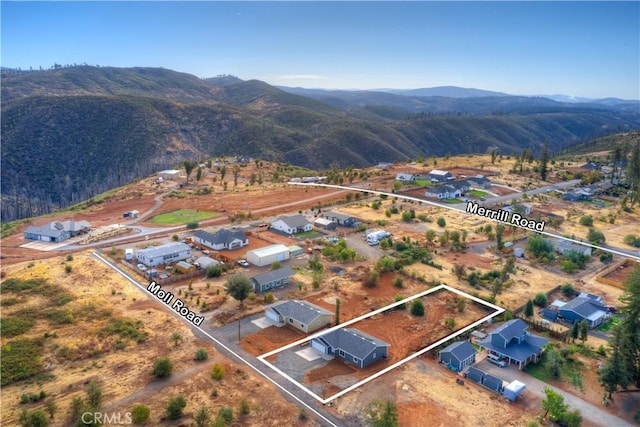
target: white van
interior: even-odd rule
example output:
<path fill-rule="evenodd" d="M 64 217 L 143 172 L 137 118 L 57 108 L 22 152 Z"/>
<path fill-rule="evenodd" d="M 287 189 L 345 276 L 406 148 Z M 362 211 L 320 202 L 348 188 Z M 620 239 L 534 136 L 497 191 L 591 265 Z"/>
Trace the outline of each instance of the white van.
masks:
<path fill-rule="evenodd" d="M 487 358 L 487 360 L 488 362 L 496 365 L 501 367 L 505 367 L 506 365 L 505 361 L 501 359 L 501 357 L 494 354 L 489 354 Z"/>
<path fill-rule="evenodd" d="M 133 260 L 133 257 L 134 253 L 132 248 L 128 248 L 126 249 L 125 250 L 125 260 Z"/>

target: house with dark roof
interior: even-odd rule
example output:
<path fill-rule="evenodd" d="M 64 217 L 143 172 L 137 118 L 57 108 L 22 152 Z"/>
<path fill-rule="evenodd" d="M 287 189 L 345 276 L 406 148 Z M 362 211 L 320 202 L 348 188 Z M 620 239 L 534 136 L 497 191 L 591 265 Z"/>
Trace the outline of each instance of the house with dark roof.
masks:
<path fill-rule="evenodd" d="M 140 250 L 136 251 L 136 257 L 139 262 L 149 267 L 172 263 L 186 259 L 191 256 L 191 249 L 186 243 L 170 243 L 165 245 L 153 246 Z"/>
<path fill-rule="evenodd" d="M 548 341 L 546 338 L 528 332 L 528 325 L 521 319 L 513 319 L 504 323 L 490 333 L 488 337 L 478 343 L 482 347 L 488 350 L 489 354 L 494 354 L 502 358 L 508 363 L 517 364 L 520 370 L 529 363 L 539 361 L 542 354 L 543 348 Z"/>
<path fill-rule="evenodd" d="M 430 172 L 429 171 L 428 177 L 430 181 L 435 182 L 442 182 L 449 181 L 454 179 L 453 175 L 450 172 L 441 170 L 440 170 L 435 169 Z"/>
<path fill-rule="evenodd" d="M 576 201 L 589 200 L 591 199 L 591 195 L 583 190 L 579 189 L 575 189 L 575 190 L 570 191 L 563 194 L 563 199 L 569 201 Z"/>
<path fill-rule="evenodd" d="M 334 230 L 338 227 L 338 223 L 330 220 L 326 218 L 316 218 L 313 223 L 314 226 L 320 228 L 330 231 Z"/>
<path fill-rule="evenodd" d="M 350 215 L 338 212 L 332 211 L 322 213 L 323 217 L 337 223 L 338 225 L 346 227 L 354 227 L 359 226 L 360 222 L 357 218 Z"/>
<path fill-rule="evenodd" d="M 451 344 L 439 352 L 439 362 L 446 364 L 451 369 L 455 371 L 461 371 L 466 366 L 473 364 L 475 361 L 476 351 L 469 341 L 460 341 Z"/>
<path fill-rule="evenodd" d="M 311 231 L 313 227 L 311 223 L 302 215 L 298 214 L 298 215 L 287 216 L 283 216 L 272 222 L 272 228 L 283 232 L 289 234 L 294 234 L 306 232 Z"/>
<path fill-rule="evenodd" d="M 289 267 L 281 267 L 281 268 L 256 275 L 250 278 L 255 292 L 258 293 L 264 292 L 268 290 L 288 285 L 290 277 L 296 273 Z"/>
<path fill-rule="evenodd" d="M 583 293 L 559 308 L 559 315 L 566 321 L 571 323 L 580 322 L 584 320 L 588 321 L 589 328 L 594 328 L 600 325 L 610 317 L 610 313 L 604 304 L 602 298 L 592 295 Z"/>
<path fill-rule="evenodd" d="M 466 180 L 469 184 L 471 187 L 482 188 L 486 189 L 491 187 L 492 183 L 490 180 L 483 175 L 478 175 L 476 176 L 467 178 Z"/>
<path fill-rule="evenodd" d="M 434 198 L 443 199 L 454 198 L 459 197 L 463 194 L 461 190 L 453 186 L 448 184 L 443 184 L 445 185 L 441 185 L 425 190 L 425 196 Z"/>
<path fill-rule="evenodd" d="M 203 230 L 199 230 L 194 233 L 193 239 L 197 243 L 215 250 L 232 250 L 241 248 L 249 244 L 248 238 L 243 230 L 233 230 L 221 229 L 212 234 Z"/>
<path fill-rule="evenodd" d="M 29 226 L 24 232 L 24 238 L 28 240 L 37 240 L 49 242 L 60 242 L 72 237 L 89 232 L 91 227 L 89 222 L 84 220 L 80 221 L 69 220 L 65 221 L 56 221 L 40 226 Z"/>
<path fill-rule="evenodd" d="M 354 328 L 344 328 L 334 330 L 321 336 L 314 338 L 311 342 L 311 346 L 323 354 L 339 357 L 350 363 L 354 364 L 359 367 L 363 368 L 377 361 L 388 357 L 388 352 L 389 344 Z"/>
<path fill-rule="evenodd" d="M 275 303 L 266 308 L 264 315 L 278 326 L 289 325 L 305 333 L 309 333 L 322 328 L 332 323 L 333 314 L 327 310 L 305 301 L 295 300 L 288 300 Z"/>
<path fill-rule="evenodd" d="M 450 181 L 446 184 L 460 190 L 461 194 L 463 195 L 471 189 L 470 185 L 466 180 L 458 181 L 457 181 L 453 180 L 455 181 Z"/>

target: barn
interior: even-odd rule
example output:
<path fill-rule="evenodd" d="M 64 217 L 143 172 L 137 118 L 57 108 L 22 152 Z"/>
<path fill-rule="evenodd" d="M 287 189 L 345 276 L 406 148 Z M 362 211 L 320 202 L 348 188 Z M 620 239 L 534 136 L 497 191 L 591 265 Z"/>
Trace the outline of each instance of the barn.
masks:
<path fill-rule="evenodd" d="M 275 244 L 246 252 L 246 260 L 250 263 L 257 266 L 267 266 L 275 262 L 281 262 L 290 259 L 290 250 L 285 244 Z"/>

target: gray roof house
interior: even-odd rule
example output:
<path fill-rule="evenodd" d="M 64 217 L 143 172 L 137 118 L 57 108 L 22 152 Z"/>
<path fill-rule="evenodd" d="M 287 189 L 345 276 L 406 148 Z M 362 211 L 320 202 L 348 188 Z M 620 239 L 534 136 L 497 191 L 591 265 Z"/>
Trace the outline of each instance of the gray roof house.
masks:
<path fill-rule="evenodd" d="M 311 231 L 313 227 L 311 223 L 302 215 L 298 214 L 298 215 L 287 216 L 283 216 L 272 222 L 272 228 L 289 234 L 295 234 L 304 232 Z"/>
<path fill-rule="evenodd" d="M 429 180 L 433 182 L 443 182 L 447 181 L 452 180 L 455 178 L 453 176 L 450 172 L 441 170 L 440 170 L 435 169 L 428 173 Z"/>
<path fill-rule="evenodd" d="M 338 212 L 332 211 L 322 213 L 325 218 L 337 223 L 338 225 L 346 227 L 354 227 L 359 224 L 359 220 L 352 216 Z"/>
<path fill-rule="evenodd" d="M 398 173 L 395 178 L 396 181 L 399 181 L 403 183 L 408 183 L 412 182 L 416 180 L 416 178 L 414 174 L 404 173 Z"/>
<path fill-rule="evenodd" d="M 460 197 L 462 194 L 461 190 L 449 184 L 441 185 L 426 190 L 425 193 L 426 196 L 440 199 L 444 199 Z"/>
<path fill-rule="evenodd" d="M 159 246 L 154 246 L 144 249 L 136 251 L 136 257 L 139 262 L 149 267 L 164 264 L 174 263 L 189 258 L 191 255 L 191 249 L 186 243 L 170 243 Z"/>
<path fill-rule="evenodd" d="M 289 283 L 289 278 L 295 274 L 292 268 L 288 267 L 282 267 L 275 270 L 255 275 L 251 279 L 256 293 L 260 293 L 272 289 L 284 286 Z"/>
<path fill-rule="evenodd" d="M 194 263 L 197 267 L 201 269 L 205 269 L 211 265 L 220 265 L 219 261 L 216 260 L 209 257 L 204 256 L 197 259 L 196 259 Z"/>
<path fill-rule="evenodd" d="M 559 315 L 565 320 L 571 323 L 580 322 L 586 319 L 590 328 L 594 328 L 602 324 L 605 320 L 609 318 L 610 314 L 608 310 L 602 302 L 602 299 L 594 295 L 590 297 L 586 294 L 581 294 L 581 295 L 568 302 L 559 308 Z"/>
<path fill-rule="evenodd" d="M 288 300 L 271 304 L 265 311 L 265 316 L 276 324 L 277 326 L 290 325 L 303 332 L 308 333 L 315 331 L 332 323 L 333 314 L 327 310 L 305 301 L 295 300 Z"/>
<path fill-rule="evenodd" d="M 51 242 L 60 242 L 83 233 L 87 233 L 90 229 L 90 223 L 84 220 L 80 221 L 66 220 L 68 221 L 55 221 L 45 225 L 39 226 L 29 226 L 24 232 L 24 238 L 28 240 L 37 240 Z"/>
<path fill-rule="evenodd" d="M 492 184 L 492 182 L 487 178 L 483 175 L 478 175 L 476 176 L 467 178 L 466 180 L 469 184 L 469 185 L 473 187 L 484 188 L 490 188 Z"/>
<path fill-rule="evenodd" d="M 388 352 L 389 344 L 362 332 L 354 328 L 341 328 L 333 331 L 313 339 L 311 342 L 312 347 L 323 354 L 336 356 L 344 359 L 344 360 L 357 366 L 363 368 L 377 361 L 388 357 Z"/>
<path fill-rule="evenodd" d="M 570 251 L 576 251 L 579 253 L 589 256 L 591 256 L 592 252 L 592 248 L 588 246 L 585 246 L 573 243 L 563 239 L 548 239 L 554 246 L 555 249 L 558 253 L 563 254 Z"/>
<path fill-rule="evenodd" d="M 461 371 L 465 366 L 470 365 L 475 362 L 476 351 L 469 341 L 460 341 L 451 344 L 439 352 L 439 362 L 446 364 L 451 369 L 455 371 Z"/>
<path fill-rule="evenodd" d="M 501 325 L 490 333 L 488 337 L 478 343 L 482 347 L 487 349 L 490 354 L 495 354 L 503 358 L 509 363 L 515 363 L 521 369 L 529 363 L 536 362 L 540 359 L 544 346 L 548 341 L 548 339 L 528 332 L 528 325 L 521 319 L 512 319 Z"/>
<path fill-rule="evenodd" d="M 248 239 L 244 231 L 240 230 L 234 230 L 220 229 L 214 234 L 201 230 L 195 231 L 193 238 L 197 243 L 215 250 L 222 250 L 226 249 L 231 250 L 238 249 L 249 244 Z"/>

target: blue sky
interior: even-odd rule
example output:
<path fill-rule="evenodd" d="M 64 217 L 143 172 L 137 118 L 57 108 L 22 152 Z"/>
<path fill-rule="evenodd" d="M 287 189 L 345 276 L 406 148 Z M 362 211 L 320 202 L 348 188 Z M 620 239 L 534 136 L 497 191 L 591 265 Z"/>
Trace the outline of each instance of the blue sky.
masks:
<path fill-rule="evenodd" d="M 244 79 L 260 79 L 272 84 L 316 88 L 412 88 L 451 85 L 500 91 L 515 94 L 564 94 L 587 97 L 640 98 L 640 2 L 321 2 L 12 2 L 2 0 L 1 5 L 1 66 L 25 69 L 72 63 L 124 67 L 139 66 L 162 67 L 203 77 L 232 74 Z"/>

